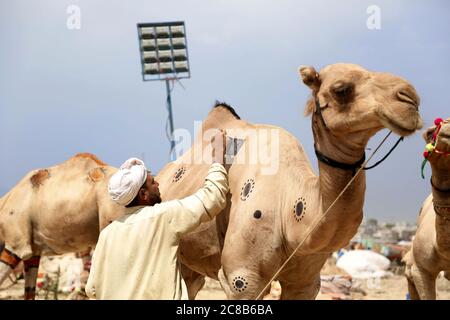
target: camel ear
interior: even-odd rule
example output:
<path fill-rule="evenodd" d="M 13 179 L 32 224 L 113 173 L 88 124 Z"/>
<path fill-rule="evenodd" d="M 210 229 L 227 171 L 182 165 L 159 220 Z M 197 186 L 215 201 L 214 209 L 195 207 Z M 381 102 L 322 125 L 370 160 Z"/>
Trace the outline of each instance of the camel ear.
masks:
<path fill-rule="evenodd" d="M 432 142 L 433 138 L 433 135 L 436 129 L 436 126 L 431 126 L 433 127 L 430 127 L 424 131 L 423 136 L 423 137 L 427 144 L 428 143 Z"/>
<path fill-rule="evenodd" d="M 307 66 L 300 66 L 298 70 L 304 84 L 308 86 L 311 90 L 316 91 L 318 91 L 320 87 L 321 83 L 319 75 L 314 68 L 315 67 Z"/>

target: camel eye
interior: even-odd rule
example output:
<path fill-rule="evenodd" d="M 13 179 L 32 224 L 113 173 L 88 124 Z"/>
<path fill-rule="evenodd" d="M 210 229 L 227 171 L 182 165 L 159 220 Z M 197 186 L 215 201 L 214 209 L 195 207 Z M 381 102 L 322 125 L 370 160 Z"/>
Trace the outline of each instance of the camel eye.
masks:
<path fill-rule="evenodd" d="M 354 84 L 350 82 L 339 81 L 335 83 L 334 83 L 331 89 L 336 99 L 340 102 L 348 102 L 352 97 L 354 89 Z"/>

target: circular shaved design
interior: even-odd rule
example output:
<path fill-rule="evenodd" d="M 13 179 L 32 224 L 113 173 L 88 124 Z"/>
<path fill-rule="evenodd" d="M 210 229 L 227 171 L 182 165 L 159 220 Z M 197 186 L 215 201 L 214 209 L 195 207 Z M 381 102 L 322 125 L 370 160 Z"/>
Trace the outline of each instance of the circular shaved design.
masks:
<path fill-rule="evenodd" d="M 306 202 L 304 198 L 303 197 L 299 197 L 301 198 L 298 198 L 294 206 L 293 210 L 294 216 L 297 221 L 297 222 L 301 221 L 304 216 L 306 212 Z"/>
<path fill-rule="evenodd" d="M 244 291 L 247 287 L 248 283 L 245 278 L 238 276 L 233 279 L 233 287 L 236 291 L 240 292 Z"/>
<path fill-rule="evenodd" d="M 176 182 L 180 180 L 183 176 L 186 171 L 186 168 L 184 167 L 179 168 L 177 171 L 176 171 L 174 175 L 173 180 L 172 182 Z"/>
<path fill-rule="evenodd" d="M 241 200 L 243 200 L 244 201 L 248 199 L 253 190 L 255 185 L 255 181 L 252 179 L 248 179 L 245 183 L 241 190 L 240 196 Z"/>

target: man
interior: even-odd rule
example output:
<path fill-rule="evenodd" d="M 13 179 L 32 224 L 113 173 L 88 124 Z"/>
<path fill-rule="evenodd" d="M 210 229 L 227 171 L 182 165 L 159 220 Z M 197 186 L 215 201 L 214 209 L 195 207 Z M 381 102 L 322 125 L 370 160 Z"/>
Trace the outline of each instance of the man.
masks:
<path fill-rule="evenodd" d="M 108 187 L 110 195 L 115 202 L 126 207 L 126 214 L 114 221 L 101 232 L 92 260 L 92 265 L 85 293 L 92 299 L 188 299 L 187 289 L 181 275 L 177 253 L 180 237 L 193 230 L 203 222 L 211 219 L 226 207 L 226 196 L 229 190 L 226 170 L 223 166 L 225 149 L 225 135 L 222 131 L 213 138 L 213 162 L 206 177 L 203 187 L 194 194 L 181 200 L 174 200 L 161 203 L 161 199 L 158 184 L 147 170 L 141 160 L 134 158 L 128 159 L 110 179 Z"/>

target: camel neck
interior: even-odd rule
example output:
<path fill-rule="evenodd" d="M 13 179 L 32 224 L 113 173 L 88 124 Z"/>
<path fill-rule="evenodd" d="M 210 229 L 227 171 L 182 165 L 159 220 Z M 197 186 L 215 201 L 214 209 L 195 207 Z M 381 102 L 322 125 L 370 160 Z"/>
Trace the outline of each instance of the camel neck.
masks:
<path fill-rule="evenodd" d="M 432 175 L 431 180 L 433 199 L 434 203 L 439 206 L 450 206 L 450 172 L 448 169 L 447 165 L 444 165 L 436 163 L 431 163 Z"/>
<path fill-rule="evenodd" d="M 435 214 L 435 227 L 437 248 L 439 252 L 445 255 L 450 255 L 450 172 L 446 168 L 446 164 L 439 162 L 431 162 L 432 176 L 430 180 L 432 188 L 433 206 Z M 444 161 L 446 160 L 440 159 L 436 161 Z"/>
<path fill-rule="evenodd" d="M 325 230 L 319 231 L 317 234 L 326 235 L 327 241 L 316 239 L 327 245 L 320 250 L 331 252 L 346 245 L 356 233 L 362 219 L 365 189 L 365 171 L 360 172 L 338 201 L 334 204 L 332 208 L 328 209 L 351 180 L 355 172 L 351 170 L 336 168 L 320 161 L 319 162 L 319 176 L 323 213 L 328 211 L 323 224 Z M 339 162 L 351 164 L 358 162 L 364 153 L 365 144 L 356 142 L 349 139 L 341 139 L 335 136 L 326 128 L 317 122 L 313 122 L 313 130 L 316 148 L 323 154 L 332 159 Z"/>

